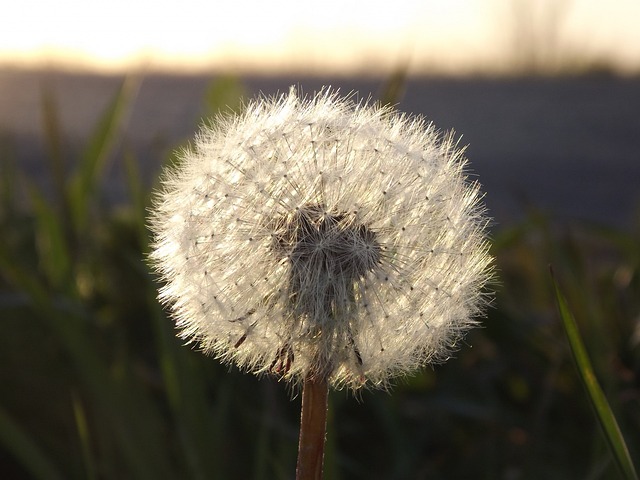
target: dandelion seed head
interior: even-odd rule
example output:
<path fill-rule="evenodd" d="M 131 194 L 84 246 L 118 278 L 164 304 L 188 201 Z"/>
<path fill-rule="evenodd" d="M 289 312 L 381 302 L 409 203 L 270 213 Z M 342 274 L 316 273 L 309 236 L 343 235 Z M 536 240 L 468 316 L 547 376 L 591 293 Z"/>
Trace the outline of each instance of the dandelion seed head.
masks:
<path fill-rule="evenodd" d="M 158 297 L 169 306 L 181 336 L 217 357 L 254 373 L 273 373 L 294 382 L 312 374 L 325 376 L 334 387 L 385 387 L 391 379 L 427 364 L 446 360 L 487 304 L 484 288 L 491 277 L 491 259 L 485 237 L 486 218 L 478 184 L 466 180 L 464 154 L 450 135 L 444 135 L 420 118 L 400 115 L 387 108 L 356 102 L 327 89 L 310 98 L 301 96 L 293 88 L 287 95 L 250 102 L 242 115 L 220 118 L 199 132 L 193 149 L 183 152 L 178 165 L 164 173 L 163 190 L 157 194 L 149 222 L 154 238 L 151 262 L 164 281 Z"/>

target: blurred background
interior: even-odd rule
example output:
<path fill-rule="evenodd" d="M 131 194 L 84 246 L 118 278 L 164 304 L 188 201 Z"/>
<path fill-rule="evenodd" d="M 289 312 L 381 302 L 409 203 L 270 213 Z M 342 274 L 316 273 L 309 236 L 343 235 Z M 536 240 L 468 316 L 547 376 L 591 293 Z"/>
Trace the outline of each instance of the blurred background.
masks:
<path fill-rule="evenodd" d="M 243 99 L 286 92 L 291 84 L 310 94 L 326 85 L 426 117 L 444 131 L 454 129 L 469 158 L 469 177 L 482 183 L 492 221 L 492 241 L 500 282 L 484 327 L 471 333 L 455 359 L 402 380 L 391 392 L 332 393 L 326 468 L 327 478 L 590 478 L 616 478 L 617 471 L 581 386 L 557 315 L 547 266 L 552 263 L 576 317 L 599 378 L 633 454 L 640 455 L 640 28 L 640 3 L 634 0 L 429 0 L 296 2 L 291 0 L 271 1 L 94 2 L 26 0 L 3 6 L 0 35 L 0 303 L 0 477 L 4 478 L 293 478 L 300 401 L 295 392 L 269 378 L 257 379 L 221 365 L 176 341 L 172 325 L 154 298 L 157 285 L 144 263 L 149 240 L 144 218 L 160 171 L 211 115 L 241 109 Z"/>
<path fill-rule="evenodd" d="M 593 0 L 468 0 L 433 1 L 397 0 L 390 9 L 389 3 L 377 0 L 367 2 L 327 0 L 321 4 L 302 4 L 293 0 L 278 0 L 266 6 L 255 0 L 240 0 L 233 2 L 185 0 L 181 3 L 114 0 L 107 3 L 88 1 L 62 0 L 53 4 L 36 0 L 24 0 L 3 7 L 3 28 L 0 34 L 0 53 L 3 63 L 19 66 L 55 66 L 80 67 L 120 72 L 127 68 L 158 68 L 184 72 L 221 70 L 243 72 L 360 75 L 384 74 L 401 66 L 411 74 L 503 73 L 518 70 L 577 72 L 597 68 L 630 73 L 638 72 L 640 57 L 640 35 L 637 28 L 640 7 L 635 0 L 615 0 L 608 2 Z"/>

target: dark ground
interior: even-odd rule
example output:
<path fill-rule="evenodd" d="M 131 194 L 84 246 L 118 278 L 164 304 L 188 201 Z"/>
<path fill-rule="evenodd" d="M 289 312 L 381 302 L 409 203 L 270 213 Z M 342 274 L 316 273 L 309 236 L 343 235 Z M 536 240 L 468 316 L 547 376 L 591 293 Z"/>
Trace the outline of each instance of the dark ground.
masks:
<path fill-rule="evenodd" d="M 591 77 L 512 79 L 458 79 L 430 78 L 409 80 L 399 108 L 403 111 L 423 115 L 442 129 L 454 129 L 469 146 L 467 151 L 472 173 L 478 177 L 487 193 L 486 202 L 497 225 L 509 223 L 532 206 L 563 220 L 584 220 L 625 227 L 637 220 L 640 209 L 640 78 Z M 0 70 L 0 136 L 3 155 L 18 160 L 19 166 L 46 183 L 45 148 L 42 133 L 42 91 L 45 86 L 54 92 L 68 151 L 74 153 L 83 145 L 121 81 L 121 77 L 63 73 Z M 192 136 L 204 111 L 204 97 L 215 75 L 186 76 L 150 74 L 143 77 L 124 131 L 122 144 L 134 151 L 148 179 L 155 178 L 162 162 L 175 145 Z M 248 96 L 286 91 L 291 84 L 300 85 L 307 93 L 329 84 L 345 93 L 357 91 L 361 97 L 376 96 L 384 82 L 380 79 L 249 77 L 241 79 Z M 118 200 L 125 193 L 117 155 L 110 164 L 108 197 Z"/>

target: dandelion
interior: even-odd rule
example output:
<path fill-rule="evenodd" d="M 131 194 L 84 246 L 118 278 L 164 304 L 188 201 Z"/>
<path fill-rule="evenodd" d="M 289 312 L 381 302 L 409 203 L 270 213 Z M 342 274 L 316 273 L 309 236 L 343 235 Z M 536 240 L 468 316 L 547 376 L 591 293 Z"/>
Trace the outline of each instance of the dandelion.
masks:
<path fill-rule="evenodd" d="M 204 352 L 256 374 L 271 373 L 286 381 L 303 382 L 303 422 L 306 385 L 320 385 L 326 406 L 326 384 L 336 388 L 387 387 L 392 379 L 430 363 L 446 360 L 487 304 L 483 288 L 491 277 L 491 262 L 485 237 L 486 218 L 478 184 L 467 181 L 464 154 L 450 135 L 444 135 L 422 119 L 398 114 L 387 108 L 343 98 L 329 88 L 308 99 L 292 88 L 288 95 L 251 102 L 240 116 L 220 118 L 199 132 L 194 149 L 183 152 L 179 163 L 165 174 L 163 191 L 158 194 L 149 224 L 155 236 L 151 261 L 165 282 L 158 297 L 169 306 L 182 337 L 200 346 Z"/>

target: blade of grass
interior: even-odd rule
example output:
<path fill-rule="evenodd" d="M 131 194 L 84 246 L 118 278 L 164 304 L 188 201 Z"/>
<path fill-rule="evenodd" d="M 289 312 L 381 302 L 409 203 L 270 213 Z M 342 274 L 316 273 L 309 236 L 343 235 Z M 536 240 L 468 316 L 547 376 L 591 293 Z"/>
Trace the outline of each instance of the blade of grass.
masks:
<path fill-rule="evenodd" d="M 85 467 L 86 477 L 89 480 L 93 480 L 97 478 L 95 464 L 91 450 L 89 427 L 86 415 L 85 410 L 79 397 L 76 393 L 72 393 L 72 404 L 79 438 L 81 445 L 83 458 Z"/>
<path fill-rule="evenodd" d="M 142 247 L 142 251 L 146 254 L 148 250 L 148 236 L 145 217 L 146 211 L 147 196 L 143 188 L 143 184 L 137 162 L 133 154 L 129 150 L 124 154 L 123 158 L 129 195 L 131 200 L 131 207 L 135 221 L 135 226 L 140 244 Z"/>
<path fill-rule="evenodd" d="M 0 406 L 0 442 L 4 444 L 8 451 L 10 451 L 23 467 L 29 471 L 33 478 L 52 480 L 62 479 L 63 477 L 51 461 L 18 423 L 16 423 L 4 409 Z"/>
<path fill-rule="evenodd" d="M 611 408 L 597 380 L 585 347 L 583 343 L 574 318 L 551 270 L 552 279 L 559 311 L 571 348 L 575 364 L 599 423 L 603 431 L 611 452 L 623 477 L 629 480 L 639 480 L 626 444 Z"/>
<path fill-rule="evenodd" d="M 61 288 L 68 287 L 71 282 L 71 254 L 65 234 L 65 230 L 62 218 L 55 212 L 51 205 L 37 188 L 29 182 L 26 182 L 36 222 L 36 235 L 39 252 L 39 258 L 48 279 L 52 286 Z"/>
<path fill-rule="evenodd" d="M 54 95 L 50 88 L 44 88 L 42 95 L 42 113 L 44 134 L 47 146 L 48 153 L 47 158 L 49 162 L 52 176 L 54 190 L 61 212 L 67 215 L 67 204 L 65 174 L 66 166 L 63 145 L 63 134 L 61 130 L 57 107 Z M 65 215 L 64 220 L 69 220 Z"/>
<path fill-rule="evenodd" d="M 174 418 L 176 429 L 179 433 L 180 444 L 190 472 L 190 478 L 203 479 L 221 470 L 221 463 L 224 457 L 218 454 L 223 448 L 215 448 L 223 430 L 212 428 L 222 423 L 214 421 L 215 412 L 207 401 L 206 388 L 206 380 L 188 358 L 189 351 L 177 342 L 172 323 L 163 314 L 160 305 L 156 299 L 155 289 L 149 288 L 148 300 L 152 314 L 152 322 L 158 358 L 163 378 L 165 393 Z M 218 394 L 222 393 L 219 385 Z M 225 404 L 221 407 L 226 412 Z"/>
<path fill-rule="evenodd" d="M 408 65 L 406 64 L 400 66 L 394 71 L 391 74 L 380 88 L 378 94 L 379 101 L 381 105 L 396 106 L 403 96 L 406 85 L 408 70 Z"/>
<path fill-rule="evenodd" d="M 94 131 L 85 150 L 80 163 L 71 180 L 69 196 L 75 228 L 79 231 L 83 230 L 86 225 L 88 208 L 91 203 L 90 200 L 97 190 L 98 181 L 103 172 L 109 155 L 132 100 L 139 86 L 139 81 L 132 77 L 126 77 L 117 93 L 103 114 Z"/>
<path fill-rule="evenodd" d="M 15 148 L 10 139 L 0 132 L 0 220 L 4 220 L 15 213 L 17 204 L 17 198 L 15 190 L 17 176 L 15 167 L 16 163 L 14 149 Z"/>
<path fill-rule="evenodd" d="M 215 116 L 223 112 L 233 112 L 238 113 L 242 108 L 242 99 L 246 94 L 246 90 L 240 81 L 235 76 L 222 76 L 213 81 L 208 87 L 205 96 L 205 117 Z"/>

